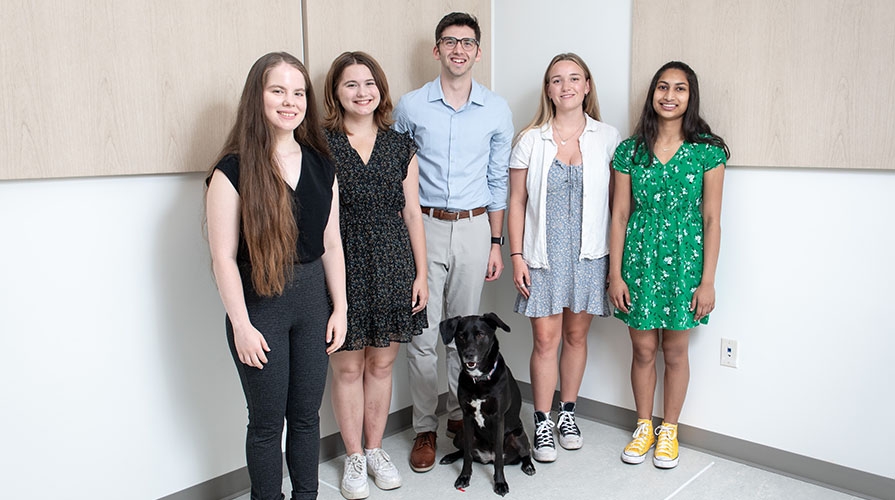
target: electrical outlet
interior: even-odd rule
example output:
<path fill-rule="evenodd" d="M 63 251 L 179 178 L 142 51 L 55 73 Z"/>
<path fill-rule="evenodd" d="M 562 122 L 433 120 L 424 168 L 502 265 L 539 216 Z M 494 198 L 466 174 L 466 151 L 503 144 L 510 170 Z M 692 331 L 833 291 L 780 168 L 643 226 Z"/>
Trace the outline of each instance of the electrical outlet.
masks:
<path fill-rule="evenodd" d="M 738 367 L 738 346 L 736 340 L 726 339 L 722 338 L 721 340 L 720 365 L 729 367 L 736 368 Z"/>

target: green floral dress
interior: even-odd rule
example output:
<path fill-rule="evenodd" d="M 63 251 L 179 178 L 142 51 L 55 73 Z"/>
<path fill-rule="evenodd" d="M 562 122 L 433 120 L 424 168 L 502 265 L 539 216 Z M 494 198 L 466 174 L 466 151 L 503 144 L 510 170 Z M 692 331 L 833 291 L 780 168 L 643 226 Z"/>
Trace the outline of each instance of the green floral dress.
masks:
<path fill-rule="evenodd" d="M 630 327 L 639 330 L 658 329 L 685 330 L 708 322 L 708 315 L 697 322 L 689 309 L 692 297 L 701 280 L 703 264 L 703 219 L 701 211 L 704 172 L 726 163 L 726 156 L 722 148 L 704 143 L 684 143 L 666 165 L 654 157 L 649 163 L 648 153 L 641 147 L 636 158 L 632 158 L 636 139 L 632 137 L 622 142 L 617 148 L 612 165 L 615 170 L 630 175 L 633 201 L 632 212 L 627 226 L 622 264 L 622 277 L 629 288 L 631 303 L 628 314 L 615 309 L 615 315 Z"/>

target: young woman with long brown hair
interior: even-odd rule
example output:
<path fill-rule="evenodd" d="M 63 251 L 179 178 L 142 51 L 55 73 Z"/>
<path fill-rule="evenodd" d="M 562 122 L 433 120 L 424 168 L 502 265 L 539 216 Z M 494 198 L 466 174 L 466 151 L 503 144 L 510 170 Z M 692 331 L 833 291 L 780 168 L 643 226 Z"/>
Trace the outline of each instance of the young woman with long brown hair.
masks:
<path fill-rule="evenodd" d="M 214 274 L 227 316 L 225 329 L 247 402 L 249 422 L 245 441 L 252 500 L 282 499 L 282 437 L 284 418 L 287 426 L 286 459 L 293 490 L 292 499 L 316 498 L 319 443 L 319 410 L 324 390 L 329 355 L 341 346 L 346 330 L 345 268 L 338 221 L 338 189 L 322 130 L 319 126 L 310 80 L 303 64 L 290 53 L 270 53 L 257 60 L 247 76 L 235 122 L 219 159 L 208 174 L 206 200 L 207 226 Z"/>

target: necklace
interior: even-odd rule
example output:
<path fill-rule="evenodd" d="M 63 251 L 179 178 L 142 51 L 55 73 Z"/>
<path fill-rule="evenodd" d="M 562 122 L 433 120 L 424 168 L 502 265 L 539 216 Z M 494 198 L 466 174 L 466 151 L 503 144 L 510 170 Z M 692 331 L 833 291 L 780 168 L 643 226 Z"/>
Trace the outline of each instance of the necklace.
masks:
<path fill-rule="evenodd" d="M 584 122 L 570 135 L 565 138 L 563 138 L 555 124 L 553 129 L 555 133 L 560 140 L 561 145 L 566 145 L 567 142 L 574 137 L 577 137 L 583 129 L 586 124 L 586 118 Z"/>
<path fill-rule="evenodd" d="M 679 147 L 683 142 L 684 141 L 679 139 L 673 143 L 666 147 L 661 148 L 663 152 L 667 152 L 668 151 L 674 147 Z"/>

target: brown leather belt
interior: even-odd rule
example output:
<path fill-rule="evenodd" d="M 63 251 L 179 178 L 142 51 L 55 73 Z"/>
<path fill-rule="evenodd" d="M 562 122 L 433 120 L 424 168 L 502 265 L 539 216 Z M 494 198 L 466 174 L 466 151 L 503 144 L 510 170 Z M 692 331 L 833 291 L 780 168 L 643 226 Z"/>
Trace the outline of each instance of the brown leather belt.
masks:
<path fill-rule="evenodd" d="M 481 207 L 470 210 L 455 212 L 429 207 L 421 207 L 422 213 L 441 220 L 450 221 L 455 221 L 463 219 L 466 219 L 484 214 L 486 211 L 486 207 Z"/>

